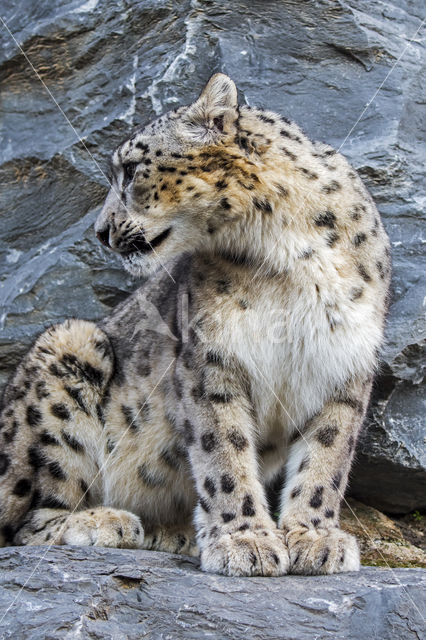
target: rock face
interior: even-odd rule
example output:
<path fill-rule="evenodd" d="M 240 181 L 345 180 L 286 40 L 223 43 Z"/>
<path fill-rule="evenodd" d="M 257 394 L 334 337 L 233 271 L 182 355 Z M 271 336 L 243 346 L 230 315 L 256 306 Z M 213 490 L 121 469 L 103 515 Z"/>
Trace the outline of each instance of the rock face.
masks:
<path fill-rule="evenodd" d="M 280 638 L 294 640 L 332 638 L 336 640 L 375 638 L 390 640 L 419 640 L 424 629 L 426 578 L 425 571 L 414 569 L 385 569 L 363 568 L 360 573 L 321 577 L 233 578 L 201 573 L 192 559 L 152 552 L 95 548 L 27 547 L 1 549 L 0 600 L 0 638 L 5 639 L 48 638 L 52 640 L 68 638 L 88 638 L 108 640 L 138 640 L 142 638 L 198 639 L 203 638 L 276 640 Z"/>
<path fill-rule="evenodd" d="M 225 3 L 214 0 L 181 0 L 177 2 L 142 0 L 55 0 L 46 4 L 24 0 L 17 11 L 16 2 L 2 1 L 2 15 L 7 24 L 0 29 L 0 65 L 2 128 L 0 155 L 0 269 L 1 383 L 5 380 L 33 338 L 46 326 L 72 315 L 97 320 L 137 285 L 95 239 L 92 226 L 108 187 L 104 173 L 108 154 L 134 127 L 175 106 L 192 101 L 211 73 L 222 69 L 238 82 L 241 102 L 269 107 L 299 122 L 311 136 L 341 148 L 366 181 L 380 209 L 393 244 L 394 277 L 386 344 L 370 422 L 359 445 L 359 463 L 353 475 L 352 490 L 356 496 L 384 510 L 399 512 L 426 507 L 426 454 L 424 444 L 424 404 L 422 360 L 425 332 L 422 306 L 426 275 L 421 263 L 421 139 L 422 131 L 420 28 L 423 4 L 420 0 L 389 2 L 320 0 L 307 3 L 251 1 Z"/>

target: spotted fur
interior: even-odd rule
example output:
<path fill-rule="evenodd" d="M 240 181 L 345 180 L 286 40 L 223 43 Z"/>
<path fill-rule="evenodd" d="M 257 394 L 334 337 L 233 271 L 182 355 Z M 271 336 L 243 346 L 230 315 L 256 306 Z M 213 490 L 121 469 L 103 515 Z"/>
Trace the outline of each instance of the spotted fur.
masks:
<path fill-rule="evenodd" d="M 235 84 L 219 73 L 211 79 L 194 105 L 180 108 L 135 131 L 111 156 L 112 186 L 95 227 L 99 239 L 122 257 L 126 270 L 150 278 L 98 326 L 76 319 L 51 328 L 37 340 L 5 390 L 0 435 L 0 521 L 3 540 L 21 544 L 60 543 L 140 547 L 195 553 L 195 533 L 203 569 L 231 575 L 266 575 L 330 573 L 359 568 L 357 542 L 338 528 L 339 508 L 368 400 L 382 334 L 390 271 L 388 240 L 371 197 L 345 158 L 325 144 L 310 141 L 296 124 L 273 112 L 238 105 Z M 264 488 L 286 468 L 278 527 L 268 512 Z"/>

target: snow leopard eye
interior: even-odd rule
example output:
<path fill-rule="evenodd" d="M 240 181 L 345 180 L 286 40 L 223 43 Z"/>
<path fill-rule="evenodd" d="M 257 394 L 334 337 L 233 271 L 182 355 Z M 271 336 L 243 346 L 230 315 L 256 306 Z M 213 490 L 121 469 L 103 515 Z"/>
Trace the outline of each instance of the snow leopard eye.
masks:
<path fill-rule="evenodd" d="M 126 185 L 127 184 L 129 184 L 133 179 L 136 171 L 137 163 L 132 162 L 123 165 L 124 176 Z"/>

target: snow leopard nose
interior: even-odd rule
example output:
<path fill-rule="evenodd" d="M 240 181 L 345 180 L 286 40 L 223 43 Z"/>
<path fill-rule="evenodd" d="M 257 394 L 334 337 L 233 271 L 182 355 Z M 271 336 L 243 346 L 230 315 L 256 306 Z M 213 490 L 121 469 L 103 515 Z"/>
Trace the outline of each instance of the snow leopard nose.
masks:
<path fill-rule="evenodd" d="M 110 226 L 111 225 L 107 224 L 102 229 L 97 231 L 96 234 L 98 240 L 106 247 L 111 249 L 109 240 L 110 234 Z"/>

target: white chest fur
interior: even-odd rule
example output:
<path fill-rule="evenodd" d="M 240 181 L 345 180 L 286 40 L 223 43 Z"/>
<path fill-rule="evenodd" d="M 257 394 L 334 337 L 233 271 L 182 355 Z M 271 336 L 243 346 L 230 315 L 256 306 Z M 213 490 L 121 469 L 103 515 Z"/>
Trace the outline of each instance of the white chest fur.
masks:
<path fill-rule="evenodd" d="M 312 281 L 295 285 L 296 279 L 287 278 L 285 283 L 263 280 L 252 283 L 248 307 L 244 311 L 234 310 L 222 316 L 223 328 L 222 338 L 226 352 L 235 356 L 243 363 L 252 380 L 253 395 L 261 430 L 264 426 L 268 429 L 279 420 L 283 426 L 291 431 L 300 426 L 321 407 L 334 390 L 342 387 L 352 375 L 371 372 L 374 365 L 374 352 L 381 340 L 381 331 L 374 318 L 374 309 L 367 299 L 364 304 L 353 305 L 339 288 L 329 284 L 324 290 Z"/>

